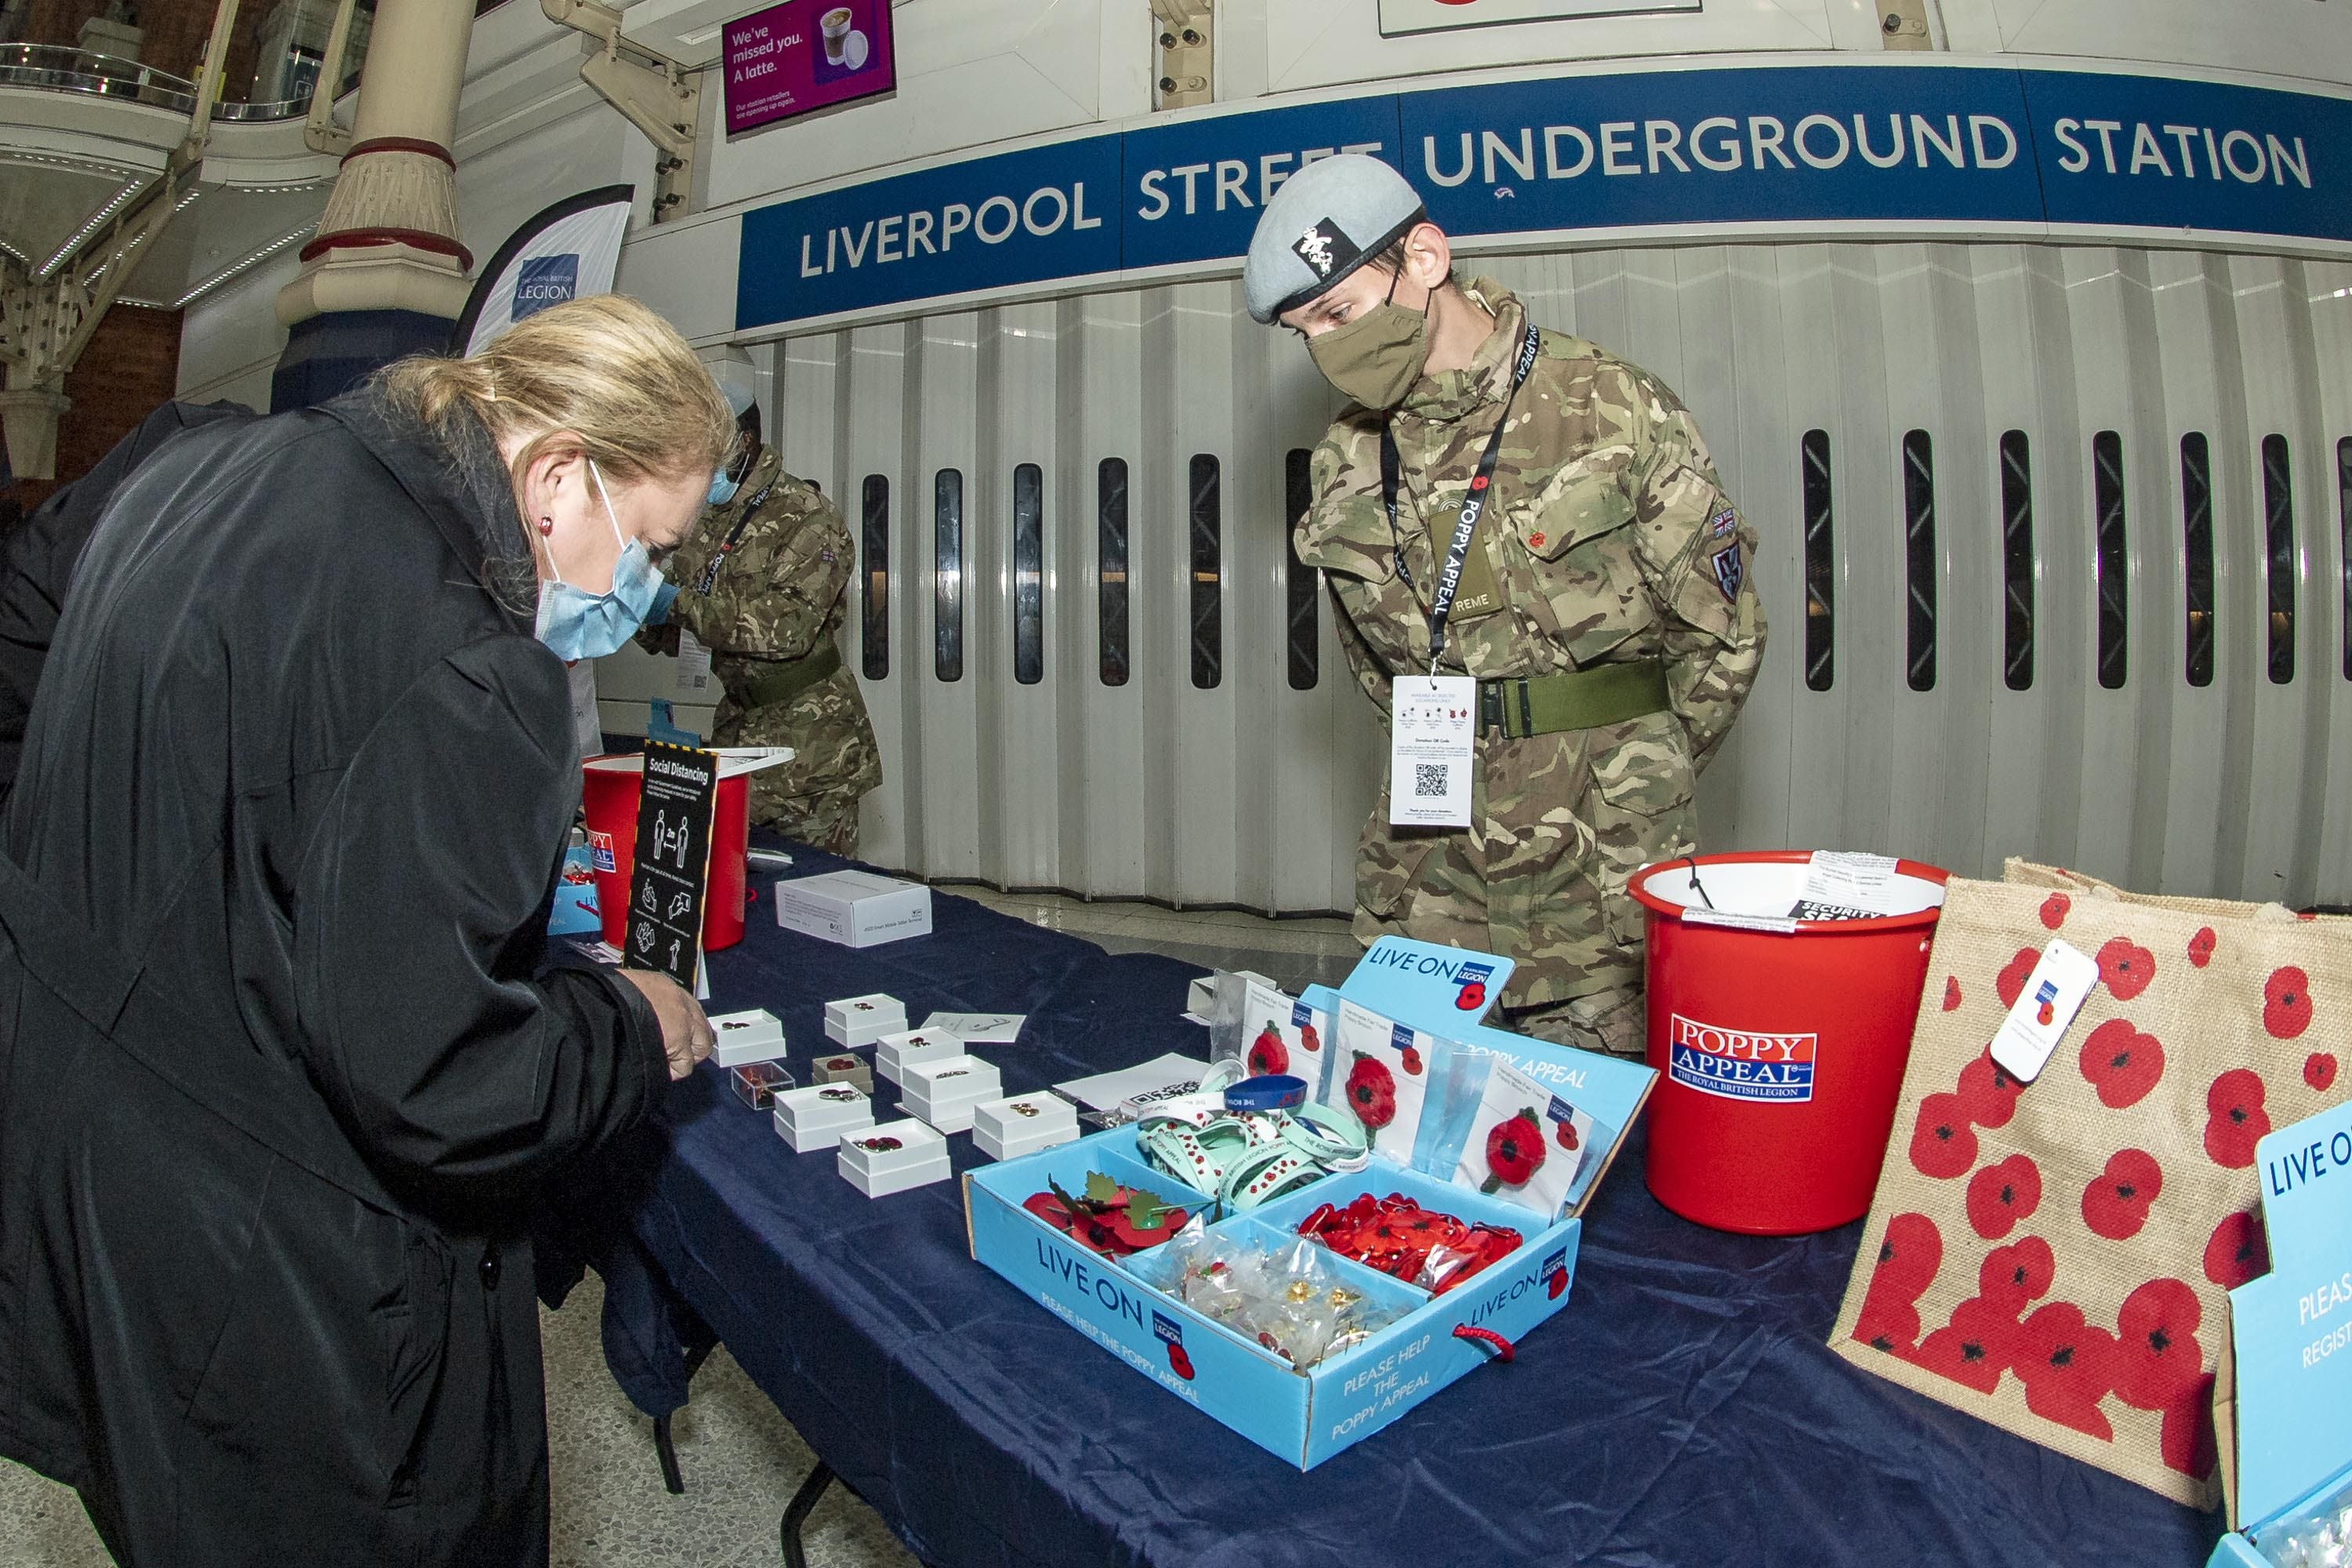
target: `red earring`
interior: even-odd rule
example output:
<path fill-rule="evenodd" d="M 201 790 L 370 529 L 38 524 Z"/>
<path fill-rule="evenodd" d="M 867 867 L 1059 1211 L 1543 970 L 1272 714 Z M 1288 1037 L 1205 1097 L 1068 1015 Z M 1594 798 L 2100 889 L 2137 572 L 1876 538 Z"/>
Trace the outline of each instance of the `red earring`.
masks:
<path fill-rule="evenodd" d="M 552 517 L 544 516 L 538 521 L 538 531 L 543 535 L 551 535 L 552 528 Z"/>

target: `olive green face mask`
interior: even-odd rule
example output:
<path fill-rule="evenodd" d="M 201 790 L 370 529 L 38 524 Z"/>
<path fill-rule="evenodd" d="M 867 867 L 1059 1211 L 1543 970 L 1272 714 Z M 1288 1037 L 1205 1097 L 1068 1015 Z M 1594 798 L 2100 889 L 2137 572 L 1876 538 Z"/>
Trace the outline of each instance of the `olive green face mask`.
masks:
<path fill-rule="evenodd" d="M 1337 390 L 1369 410 L 1394 409 L 1423 374 L 1428 360 L 1428 303 L 1418 312 L 1394 305 L 1393 296 L 1399 274 L 1393 276 L 1389 297 L 1379 306 L 1338 327 L 1309 339 L 1307 346 L 1317 368 Z"/>

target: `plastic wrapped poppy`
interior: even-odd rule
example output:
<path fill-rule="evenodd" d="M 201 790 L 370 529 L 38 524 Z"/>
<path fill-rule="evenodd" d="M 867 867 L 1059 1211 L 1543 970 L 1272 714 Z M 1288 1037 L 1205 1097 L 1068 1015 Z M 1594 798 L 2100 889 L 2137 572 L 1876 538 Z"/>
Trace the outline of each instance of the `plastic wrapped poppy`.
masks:
<path fill-rule="evenodd" d="M 1346 1080 L 1345 1092 L 1349 1106 L 1366 1128 L 1377 1131 L 1389 1125 L 1396 1115 L 1395 1079 L 1385 1065 L 1359 1051 Z"/>
<path fill-rule="evenodd" d="M 1525 1109 L 1497 1122 L 1488 1132 L 1485 1154 L 1490 1173 L 1480 1191 L 1491 1194 L 1504 1185 L 1519 1186 L 1529 1181 L 1545 1162 L 1548 1154 L 1539 1120 L 1533 1109 Z"/>

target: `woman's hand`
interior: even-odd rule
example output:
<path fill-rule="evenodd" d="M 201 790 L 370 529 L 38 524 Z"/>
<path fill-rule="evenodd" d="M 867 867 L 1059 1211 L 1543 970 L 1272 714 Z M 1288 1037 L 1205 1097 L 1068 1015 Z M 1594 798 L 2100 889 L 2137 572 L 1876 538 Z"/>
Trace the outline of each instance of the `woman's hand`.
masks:
<path fill-rule="evenodd" d="M 681 1079 L 711 1054 L 716 1037 L 703 1009 L 692 995 L 667 975 L 654 971 L 623 968 L 617 973 L 644 994 L 659 1021 L 672 1080 Z"/>

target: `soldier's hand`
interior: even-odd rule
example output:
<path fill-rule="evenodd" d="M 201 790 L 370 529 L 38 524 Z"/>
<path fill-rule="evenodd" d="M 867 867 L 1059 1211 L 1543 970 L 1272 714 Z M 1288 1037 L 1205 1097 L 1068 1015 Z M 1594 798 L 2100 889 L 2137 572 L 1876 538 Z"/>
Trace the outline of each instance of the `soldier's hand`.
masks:
<path fill-rule="evenodd" d="M 673 1081 L 686 1078 L 697 1064 L 709 1058 L 715 1043 L 715 1034 L 701 1006 L 690 994 L 664 973 L 623 967 L 617 973 L 643 993 L 653 1008 L 662 1030 L 664 1047 Z"/>

